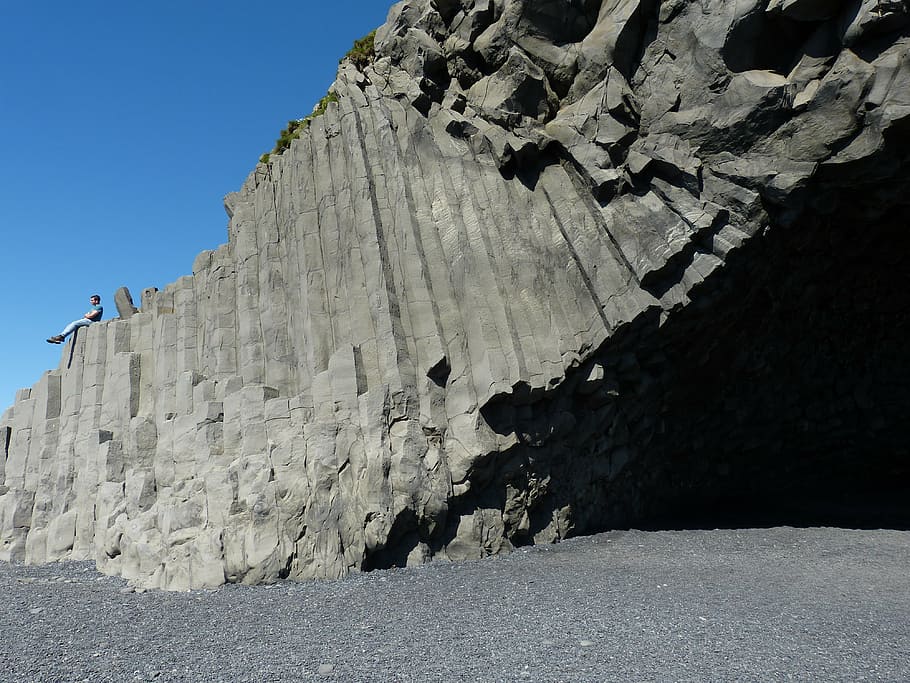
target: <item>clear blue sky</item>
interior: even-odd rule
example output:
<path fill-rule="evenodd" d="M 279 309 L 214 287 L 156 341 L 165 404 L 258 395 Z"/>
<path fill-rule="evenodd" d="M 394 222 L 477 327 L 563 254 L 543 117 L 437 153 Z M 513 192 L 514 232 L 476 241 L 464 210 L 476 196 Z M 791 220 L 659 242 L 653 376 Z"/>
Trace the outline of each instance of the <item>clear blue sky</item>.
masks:
<path fill-rule="evenodd" d="M 0 3 L 0 281 L 5 321 L 0 338 L 0 413 L 12 403 L 17 388 L 33 386 L 44 371 L 58 366 L 62 347 L 44 341 L 87 310 L 89 294 L 102 294 L 106 318 L 117 316 L 112 294 L 121 286 L 128 286 L 137 305 L 144 287 L 161 287 L 191 272 L 195 256 L 228 240 L 222 196 L 238 189 L 289 120 L 307 115 L 334 79 L 339 59 L 355 40 L 383 23 L 393 0 L 336 0 L 329 2 L 270 0 L 157 0 L 153 2 L 32 0 Z"/>

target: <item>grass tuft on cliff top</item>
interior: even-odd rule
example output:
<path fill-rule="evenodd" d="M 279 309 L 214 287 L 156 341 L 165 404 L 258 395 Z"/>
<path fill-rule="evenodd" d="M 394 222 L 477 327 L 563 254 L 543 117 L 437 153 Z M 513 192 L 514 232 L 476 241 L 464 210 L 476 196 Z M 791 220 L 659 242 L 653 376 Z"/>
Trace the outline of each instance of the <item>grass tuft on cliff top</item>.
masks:
<path fill-rule="evenodd" d="M 273 155 L 279 155 L 289 148 L 293 140 L 298 138 L 314 118 L 323 115 L 331 102 L 338 102 L 338 95 L 331 91 L 318 101 L 310 115 L 300 119 L 289 121 L 287 127 L 282 129 L 272 151 L 261 155 L 260 162 L 268 164 Z M 348 60 L 361 71 L 375 60 L 374 41 L 376 30 L 355 41 L 352 47 L 338 63 Z"/>
<path fill-rule="evenodd" d="M 338 63 L 342 63 L 345 59 L 349 59 L 358 69 L 362 70 L 374 61 L 375 57 L 375 52 L 374 43 L 376 30 L 373 31 L 354 42 L 353 46 L 343 58 Z"/>

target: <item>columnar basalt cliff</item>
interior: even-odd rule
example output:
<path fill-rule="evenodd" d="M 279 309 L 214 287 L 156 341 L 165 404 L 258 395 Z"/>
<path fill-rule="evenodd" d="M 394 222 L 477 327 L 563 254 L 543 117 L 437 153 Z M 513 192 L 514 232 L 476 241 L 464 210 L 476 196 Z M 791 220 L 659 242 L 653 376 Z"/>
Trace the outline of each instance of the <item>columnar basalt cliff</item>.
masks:
<path fill-rule="evenodd" d="M 485 555 L 677 512 L 691 504 L 735 500 L 770 506 L 772 494 L 787 500 L 882 498 L 907 475 L 910 393 L 907 208 L 910 201 L 910 8 L 904 0 L 406 0 L 395 5 L 375 37 L 376 59 L 366 67 L 343 62 L 332 90 L 338 98 L 283 152 L 258 165 L 239 191 L 227 197 L 229 243 L 195 258 L 192 275 L 142 295 L 140 310 L 88 328 L 63 350 L 62 364 L 20 395 L 0 422 L 0 558 L 33 562 L 86 558 L 141 585 L 179 590 L 237 581 L 339 577 L 350 571 Z"/>

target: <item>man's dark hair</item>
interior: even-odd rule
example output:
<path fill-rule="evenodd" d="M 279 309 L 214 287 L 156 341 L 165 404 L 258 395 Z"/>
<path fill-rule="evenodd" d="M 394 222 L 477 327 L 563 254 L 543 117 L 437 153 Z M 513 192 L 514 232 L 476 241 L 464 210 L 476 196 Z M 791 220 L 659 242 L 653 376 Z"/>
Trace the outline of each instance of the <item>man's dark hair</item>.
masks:
<path fill-rule="evenodd" d="M 94 294 L 89 297 L 91 298 L 97 298 L 100 302 L 101 298 L 100 295 L 96 294 Z"/>

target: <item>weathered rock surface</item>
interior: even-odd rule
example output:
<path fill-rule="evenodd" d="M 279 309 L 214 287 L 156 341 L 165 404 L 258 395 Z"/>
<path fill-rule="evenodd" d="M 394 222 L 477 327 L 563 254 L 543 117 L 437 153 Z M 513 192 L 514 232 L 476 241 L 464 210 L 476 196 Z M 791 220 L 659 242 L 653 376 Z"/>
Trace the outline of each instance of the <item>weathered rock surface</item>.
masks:
<path fill-rule="evenodd" d="M 160 291 L 145 290 L 140 313 L 88 327 L 64 363 L 21 394 L 0 421 L 0 558 L 37 562 L 84 558 L 144 586 L 181 589 L 238 581 L 338 577 L 355 570 L 489 554 L 665 513 L 689 495 L 739 497 L 789 487 L 798 496 L 849 481 L 853 492 L 906 474 L 908 447 L 904 432 L 910 377 L 902 341 L 910 331 L 905 275 L 908 239 L 904 217 L 910 197 L 910 10 L 906 2 L 562 0 L 406 0 L 395 5 L 376 37 L 377 60 L 361 71 L 345 62 L 332 89 L 339 97 L 286 152 L 259 166 L 226 202 L 230 242 L 196 258 L 192 273 Z"/>
<path fill-rule="evenodd" d="M 115 304 L 118 311 L 118 314 L 121 319 L 127 319 L 139 311 L 134 305 L 131 294 L 126 287 L 120 287 L 115 293 Z"/>

